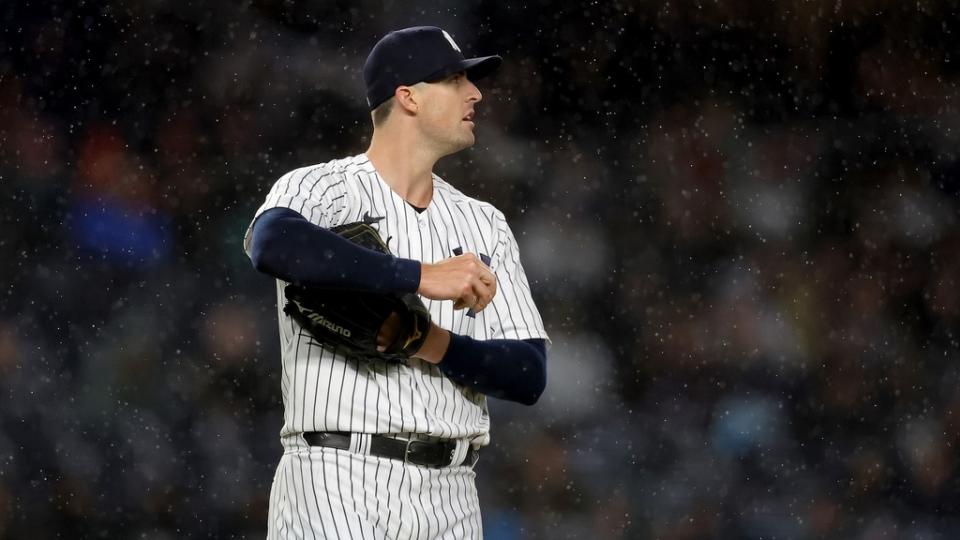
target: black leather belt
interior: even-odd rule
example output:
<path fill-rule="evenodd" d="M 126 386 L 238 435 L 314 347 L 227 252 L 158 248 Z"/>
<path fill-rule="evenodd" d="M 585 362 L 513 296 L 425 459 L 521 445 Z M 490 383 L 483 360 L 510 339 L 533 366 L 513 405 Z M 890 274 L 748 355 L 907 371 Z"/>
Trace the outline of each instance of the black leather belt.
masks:
<path fill-rule="evenodd" d="M 451 463 L 458 443 L 451 441 L 421 441 L 413 440 L 409 441 L 391 438 L 381 435 L 371 435 L 370 450 L 370 455 L 394 459 L 421 466 L 436 468 L 451 466 L 474 466 L 478 460 L 479 452 L 476 448 L 470 447 L 464 459 L 457 464 Z M 304 432 L 303 437 L 310 446 L 326 447 L 344 450 L 350 450 L 351 434 L 346 432 Z"/>

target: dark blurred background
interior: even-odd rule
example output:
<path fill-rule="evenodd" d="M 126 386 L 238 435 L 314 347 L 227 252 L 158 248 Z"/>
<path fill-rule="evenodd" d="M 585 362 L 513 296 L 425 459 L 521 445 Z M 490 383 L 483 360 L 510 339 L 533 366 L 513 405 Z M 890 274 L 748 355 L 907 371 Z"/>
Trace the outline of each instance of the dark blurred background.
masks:
<path fill-rule="evenodd" d="M 240 247 L 243 232 L 274 180 L 289 169 L 366 150 L 370 128 L 359 70 L 371 45 L 390 29 L 417 24 L 443 25 L 469 54 L 503 54 L 505 66 L 483 83 L 476 147 L 442 161 L 438 172 L 467 193 L 501 207 L 517 233 L 535 297 L 553 340 L 547 393 L 532 409 L 491 400 L 493 441 L 478 465 L 486 538 L 960 539 L 959 253 L 960 21 L 956 2 L 827 0 L 526 3 L 516 5 L 470 1 L 442 8 L 431 2 L 182 1 L 150 0 L 135 2 L 2 2 L 0 15 L 0 538 L 262 538 L 270 481 L 282 448 L 274 282 L 253 270 Z"/>

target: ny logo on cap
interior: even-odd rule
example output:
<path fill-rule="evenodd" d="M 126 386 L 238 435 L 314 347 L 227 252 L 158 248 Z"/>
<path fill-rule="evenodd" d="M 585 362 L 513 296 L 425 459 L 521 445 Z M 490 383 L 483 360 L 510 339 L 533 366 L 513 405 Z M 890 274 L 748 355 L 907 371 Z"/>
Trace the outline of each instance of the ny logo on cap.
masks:
<path fill-rule="evenodd" d="M 454 41 L 450 35 L 448 34 L 446 30 L 442 30 L 443 35 L 455 50 L 462 53 L 461 49 L 459 47 Z"/>

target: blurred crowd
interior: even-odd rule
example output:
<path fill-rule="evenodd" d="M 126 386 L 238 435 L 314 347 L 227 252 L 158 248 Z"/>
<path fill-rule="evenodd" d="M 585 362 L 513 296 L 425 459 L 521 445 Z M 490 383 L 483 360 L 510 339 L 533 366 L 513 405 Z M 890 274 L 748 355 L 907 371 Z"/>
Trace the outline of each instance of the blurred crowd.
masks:
<path fill-rule="evenodd" d="M 442 25 L 469 54 L 503 54 L 504 67 L 481 87 L 476 148 L 441 161 L 439 173 L 463 191 L 501 207 L 517 234 L 531 286 L 552 338 L 546 394 L 533 408 L 491 400 L 493 441 L 477 464 L 486 538 L 960 539 L 960 256 L 958 220 L 960 116 L 960 19 L 952 2 L 696 1 L 505 5 L 473 1 L 442 9 L 426 3 L 278 1 L 185 3 L 151 0 L 133 3 L 4 3 L 0 63 L 0 285 L 0 538 L 258 538 L 265 532 L 268 492 L 280 450 L 281 410 L 275 296 L 273 281 L 252 269 L 240 246 L 246 226 L 274 180 L 289 169 L 363 151 L 371 129 L 359 69 L 371 44 L 388 30 L 416 24 Z"/>

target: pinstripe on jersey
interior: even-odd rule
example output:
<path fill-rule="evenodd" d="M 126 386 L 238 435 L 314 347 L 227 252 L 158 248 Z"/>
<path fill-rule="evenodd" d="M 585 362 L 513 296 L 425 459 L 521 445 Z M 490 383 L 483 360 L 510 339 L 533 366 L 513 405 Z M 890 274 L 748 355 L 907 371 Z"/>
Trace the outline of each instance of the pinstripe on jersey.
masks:
<path fill-rule="evenodd" d="M 433 199 L 427 209 L 419 214 L 383 181 L 364 154 L 291 171 L 277 181 L 256 215 L 276 206 L 294 209 L 316 225 L 327 228 L 368 218 L 382 218 L 373 225 L 396 256 L 433 263 L 454 255 L 455 249 L 489 256 L 499 287 L 491 305 L 473 317 L 465 310 L 453 310 L 453 302 L 424 299 L 434 321 L 442 328 L 478 339 L 547 339 L 539 312 L 533 302 L 525 273 L 520 263 L 516 241 L 502 213 L 491 205 L 468 197 L 435 175 Z M 373 433 L 416 433 L 451 439 L 467 438 L 477 445 L 488 444 L 489 419 L 485 395 L 447 380 L 436 366 L 413 358 L 409 365 L 374 365 L 347 360 L 314 340 L 282 311 L 284 282 L 277 280 L 282 362 L 282 392 L 285 411 L 281 437 L 307 431 L 335 431 Z M 244 243 L 249 251 L 249 228 Z"/>

